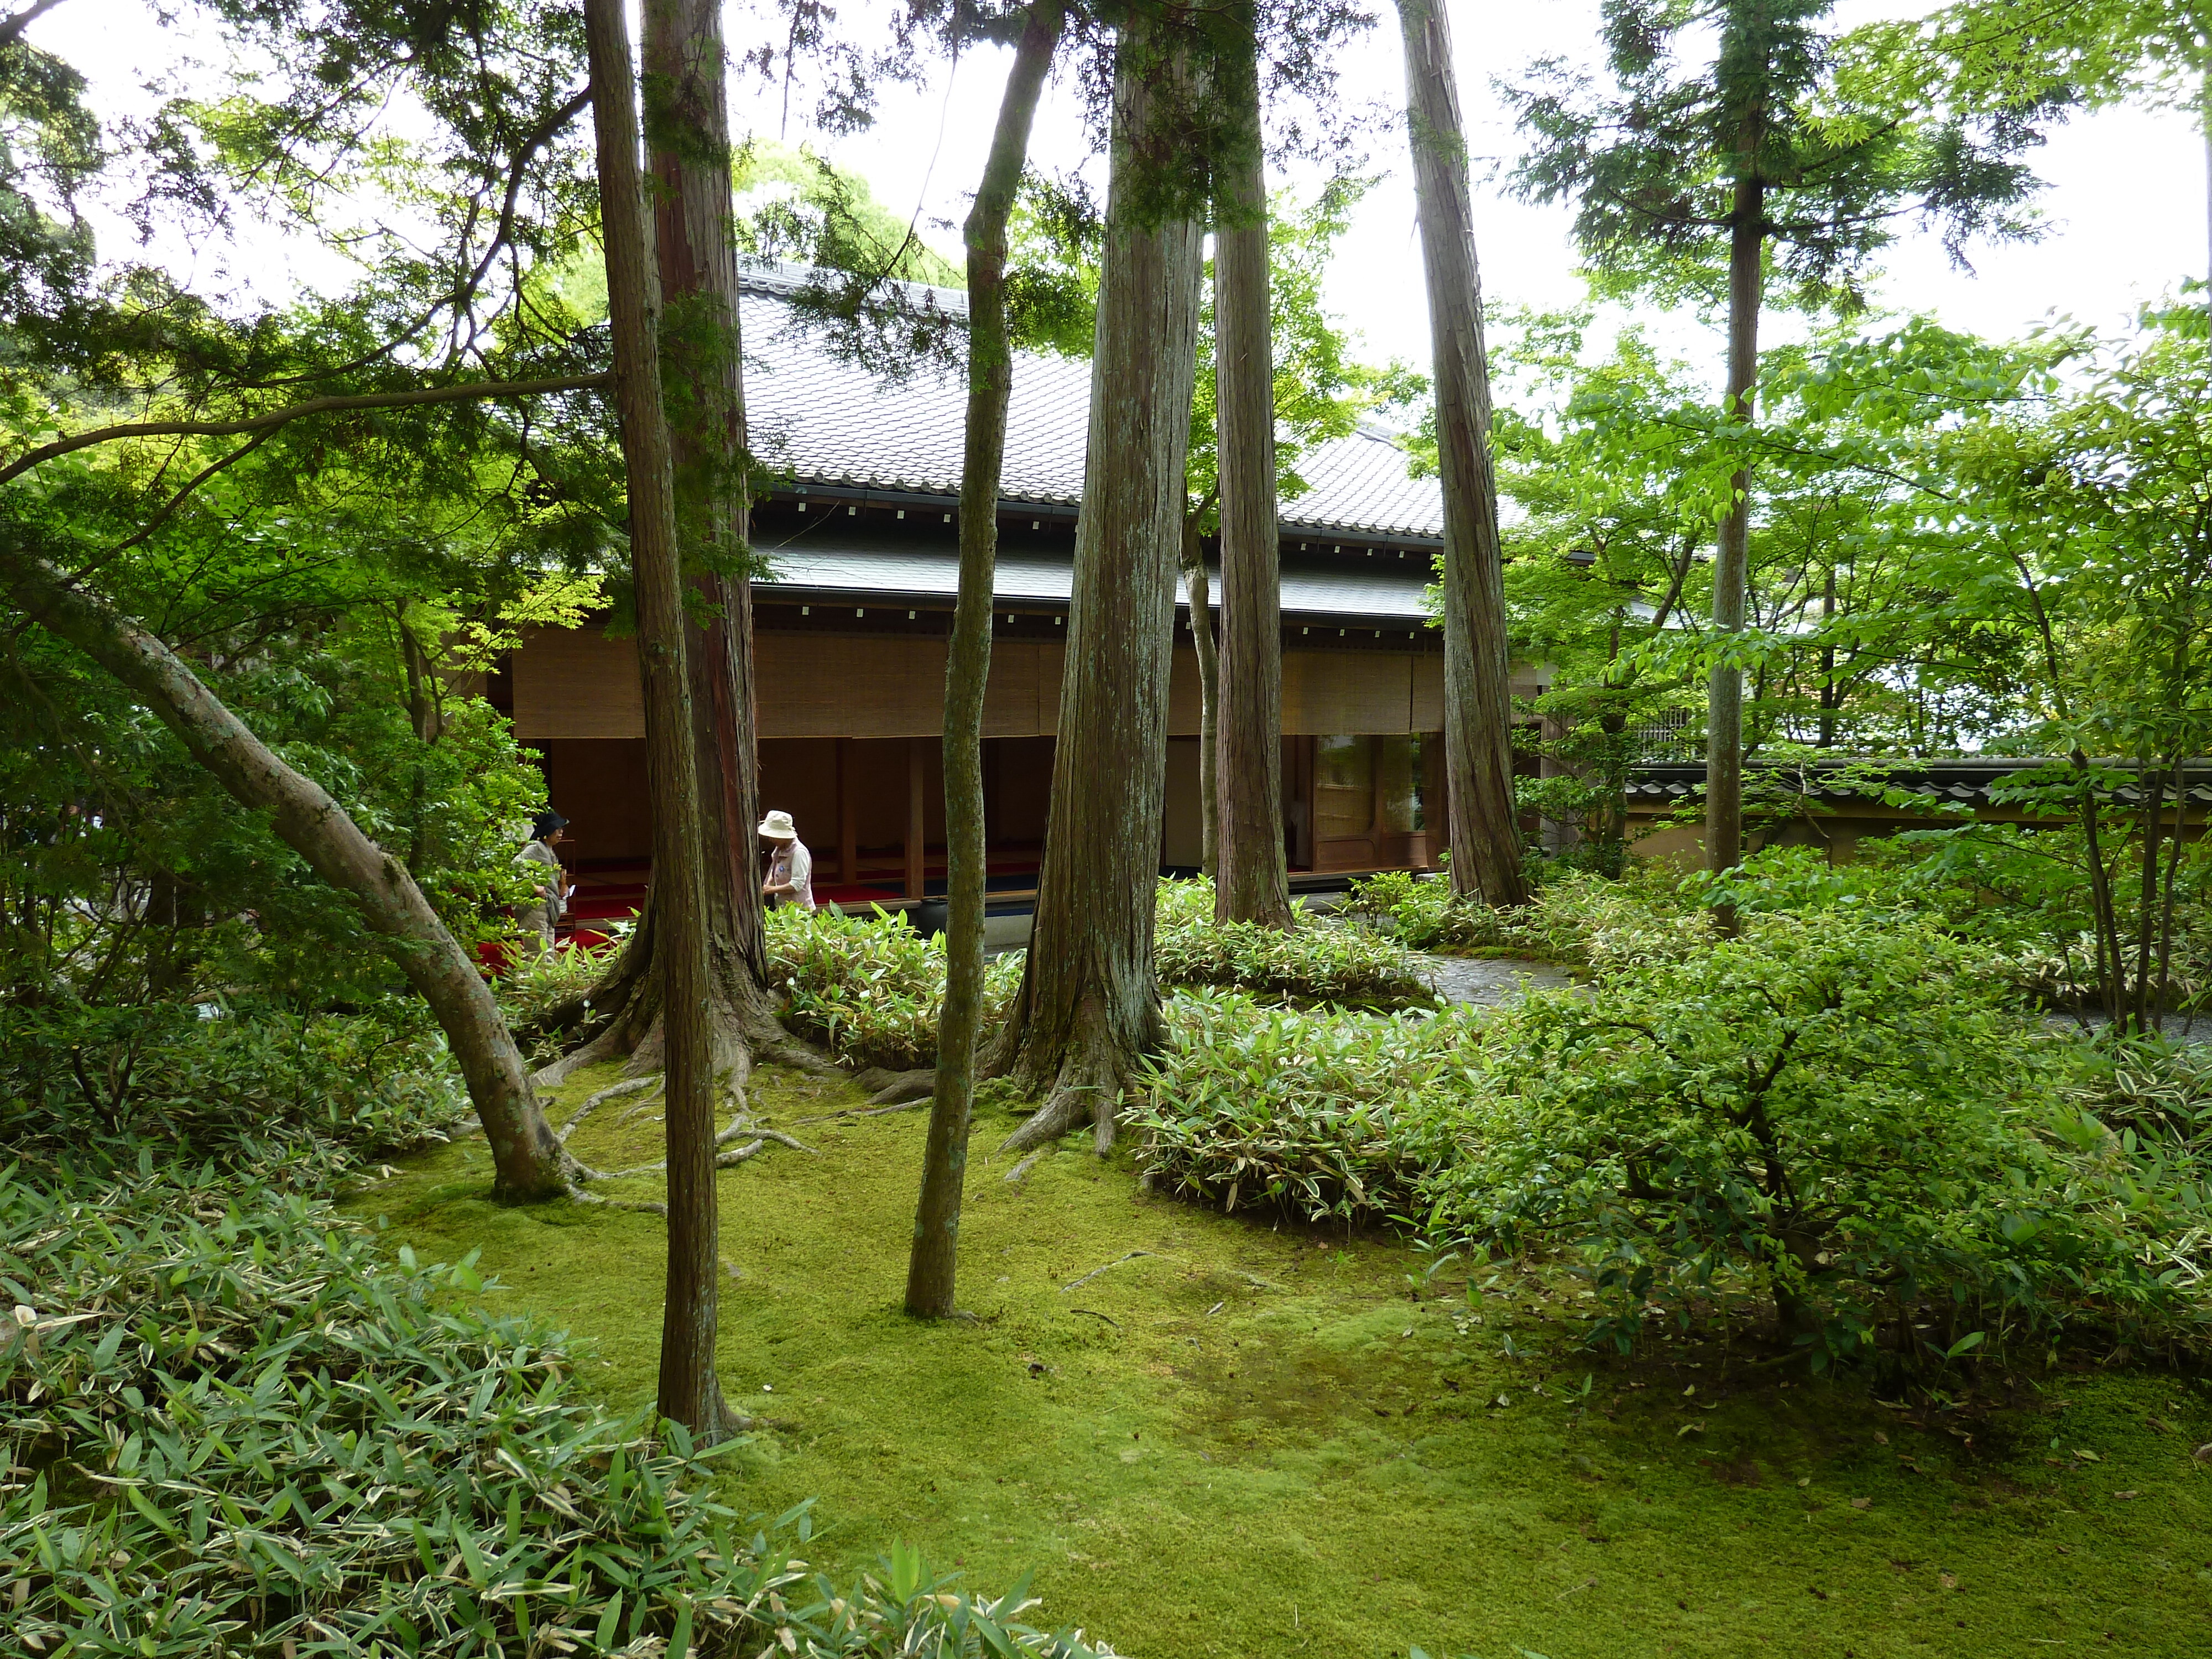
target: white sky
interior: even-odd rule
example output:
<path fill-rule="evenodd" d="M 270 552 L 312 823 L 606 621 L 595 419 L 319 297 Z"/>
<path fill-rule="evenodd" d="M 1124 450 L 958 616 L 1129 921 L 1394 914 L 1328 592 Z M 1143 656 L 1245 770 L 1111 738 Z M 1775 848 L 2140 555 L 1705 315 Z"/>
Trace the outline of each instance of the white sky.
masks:
<path fill-rule="evenodd" d="M 2055 311 L 2108 328 L 2127 323 L 2137 306 L 2207 269 L 2207 188 L 2203 143 L 2193 120 L 2176 113 L 2124 108 L 2081 118 L 2057 131 L 2033 163 L 2050 186 L 2039 201 L 2051 233 L 2040 243 L 1971 250 L 1975 276 L 1954 271 L 1933 237 L 1914 236 L 1890 250 L 1876 298 L 1892 309 L 1929 309 L 1949 325 L 1997 337 L 2016 335 Z M 890 94 L 873 132 L 820 148 L 866 176 L 887 206 L 957 222 L 984 158 L 1006 70 L 1005 53 L 975 54 L 960 65 L 955 86 Z M 1368 170 L 1385 174 L 1362 204 L 1327 284 L 1333 307 L 1364 337 L 1370 357 L 1426 360 L 1427 327 L 1412 196 L 1400 127 L 1372 133 Z M 1520 146 L 1492 78 L 1514 78 L 1538 56 L 1589 57 L 1599 26 L 1596 0 L 1529 0 L 1474 6 L 1454 5 L 1455 61 L 1473 156 L 1510 163 Z M 1493 304 L 1565 305 L 1580 298 L 1568 209 L 1524 207 L 1477 179 L 1476 232 L 1486 295 Z M 1340 59 L 1345 100 L 1395 112 L 1403 98 L 1402 60 L 1389 0 L 1372 0 L 1384 21 Z M 1066 168 L 1082 157 L 1084 137 L 1069 96 L 1042 112 L 1032 155 L 1045 166 Z M 1929 9 L 1925 4 L 1843 0 L 1838 17 L 1848 24 Z M 733 121 L 763 101 L 748 88 L 733 101 Z M 932 240 L 957 259 L 957 235 L 939 230 Z M 773 136 L 777 107 L 767 105 L 760 128 Z"/>
<path fill-rule="evenodd" d="M 1976 276 L 1952 270 L 1933 239 L 1914 236 L 1891 250 L 1877 298 L 1893 309 L 1930 309 L 1952 325 L 1996 337 L 2014 335 L 2056 312 L 2110 328 L 2125 323 L 2136 305 L 2207 269 L 2207 185 L 2203 143 L 2191 118 L 2169 112 L 2124 108 L 2080 118 L 2056 131 L 2034 163 L 2051 186 L 2040 201 L 2051 233 L 2039 244 L 1975 250 Z M 1426 316 L 1401 129 L 1386 118 L 1402 96 L 1402 68 L 1388 0 L 1374 0 L 1386 21 L 1341 56 L 1344 98 L 1376 112 L 1368 169 L 1384 175 L 1363 204 L 1329 275 L 1328 291 L 1339 315 L 1362 336 L 1370 358 L 1426 358 Z M 957 258 L 957 234 L 930 222 L 959 220 L 987 148 L 1005 73 L 1005 53 L 976 52 L 925 88 L 885 88 L 872 131 L 817 147 L 869 179 L 879 199 L 896 212 L 920 211 L 929 240 Z M 1596 0 L 1528 0 L 1477 7 L 1455 6 L 1458 75 L 1474 155 L 1510 161 L 1518 143 L 1491 83 L 1545 53 L 1587 58 L 1596 40 Z M 111 108 L 144 108 L 148 79 L 177 68 L 191 42 L 156 27 L 146 0 L 72 0 L 31 26 L 31 39 L 68 58 L 91 79 L 96 101 Z M 1558 305 L 1578 299 L 1567 210 L 1522 207 L 1477 180 L 1478 249 L 1491 301 Z M 209 277 L 224 265 L 267 295 L 295 280 L 336 277 L 335 262 L 311 249 L 269 246 L 262 240 L 228 258 L 209 248 L 162 250 Z M 1087 145 L 1072 91 L 1048 94 L 1031 153 L 1036 164 L 1062 171 L 1082 163 Z M 780 98 L 744 82 L 732 87 L 734 125 L 775 135 Z M 760 0 L 731 0 L 727 25 L 735 53 L 773 27 Z M 1925 0 L 1841 0 L 1841 21 L 1926 9 Z M 847 0 L 846 23 L 864 22 L 884 0 Z M 793 97 L 791 140 L 811 138 L 799 123 L 809 99 Z"/>

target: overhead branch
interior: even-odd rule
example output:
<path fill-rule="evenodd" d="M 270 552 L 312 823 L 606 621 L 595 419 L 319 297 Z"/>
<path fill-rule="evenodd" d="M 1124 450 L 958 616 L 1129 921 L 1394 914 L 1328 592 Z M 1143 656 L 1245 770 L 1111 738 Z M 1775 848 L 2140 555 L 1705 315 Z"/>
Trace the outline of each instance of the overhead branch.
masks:
<path fill-rule="evenodd" d="M 253 416 L 227 422 L 133 422 L 88 429 L 36 447 L 0 470 L 0 484 L 4 484 L 44 462 L 99 445 L 136 438 L 172 436 L 234 436 L 268 432 L 300 419 L 329 414 L 547 395 L 606 387 L 611 377 L 604 374 L 513 381 L 480 381 L 391 392 L 325 397 L 307 400 Z"/>
<path fill-rule="evenodd" d="M 332 368 L 258 383 L 269 386 L 293 385 L 356 371 L 386 358 L 418 337 L 443 311 L 456 311 L 471 303 L 498 256 L 511 246 L 516 213 L 527 166 L 573 120 L 592 105 L 592 93 L 588 85 L 553 110 L 523 138 L 508 166 L 499 221 L 492 239 L 476 264 L 454 288 L 427 307 L 404 331 L 374 350 Z M 473 229 L 476 212 L 472 208 L 469 228 Z"/>
<path fill-rule="evenodd" d="M 0 46 L 4 46 L 18 40 L 31 23 L 61 3 L 63 0 L 33 0 L 33 3 L 0 21 Z"/>

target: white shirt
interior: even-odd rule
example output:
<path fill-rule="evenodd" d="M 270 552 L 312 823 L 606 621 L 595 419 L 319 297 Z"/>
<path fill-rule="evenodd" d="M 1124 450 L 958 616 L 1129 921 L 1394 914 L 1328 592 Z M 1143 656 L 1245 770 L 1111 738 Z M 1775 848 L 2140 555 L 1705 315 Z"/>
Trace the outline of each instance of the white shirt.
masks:
<path fill-rule="evenodd" d="M 805 845 L 795 838 L 787 842 L 770 843 L 773 849 L 766 882 L 771 887 L 789 884 L 790 893 L 772 896 L 798 903 L 811 911 L 817 908 L 811 885 L 811 856 Z"/>

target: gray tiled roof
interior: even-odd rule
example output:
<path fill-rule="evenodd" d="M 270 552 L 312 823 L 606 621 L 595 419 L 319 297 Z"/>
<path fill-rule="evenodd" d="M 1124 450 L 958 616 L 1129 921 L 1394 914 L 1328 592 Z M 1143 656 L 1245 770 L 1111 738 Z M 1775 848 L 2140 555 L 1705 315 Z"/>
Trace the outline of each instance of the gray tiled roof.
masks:
<path fill-rule="evenodd" d="M 2054 764 L 2052 757 L 1969 757 L 1895 760 L 1886 763 L 1880 776 L 1887 786 L 1907 790 L 1933 803 L 1959 802 L 1978 805 L 2002 805 L 2002 787 L 2017 774 Z M 1644 763 L 1635 767 L 1625 792 L 1632 797 L 1678 799 L 1704 787 L 1706 769 L 1700 763 Z M 1807 767 L 1750 759 L 1748 770 L 1775 772 L 1810 796 L 1838 800 L 1867 799 L 1865 791 L 1823 776 L 1847 759 L 1867 759 L 1846 757 L 1835 763 L 1814 763 Z M 2143 799 L 2139 787 L 2109 781 L 2100 788 L 2100 794 L 2132 805 Z M 2189 799 L 2195 804 L 2212 805 L 2212 787 L 2192 782 Z M 2102 758 L 2095 765 L 2119 772 L 2136 772 L 2133 762 Z M 2197 776 L 2212 767 L 2212 761 L 2199 760 L 2190 768 Z"/>
<path fill-rule="evenodd" d="M 964 380 L 956 373 L 927 369 L 890 385 L 833 356 L 817 333 L 794 325 L 788 299 L 803 278 L 790 267 L 749 270 L 742 306 L 745 387 L 751 443 L 761 457 L 812 483 L 957 495 L 962 465 L 965 404 Z M 1282 505 L 1284 529 L 1432 538 L 1441 535 L 1441 496 L 1437 481 L 1409 477 L 1404 452 L 1385 433 L 1366 428 L 1319 447 L 1298 463 L 1310 489 Z M 1016 361 L 1001 495 L 1018 500 L 1072 506 L 1080 501 L 1091 379 L 1088 362 L 1024 352 Z M 964 316 L 964 295 L 910 285 L 909 299 Z"/>
<path fill-rule="evenodd" d="M 763 596 L 787 603 L 799 599 L 887 596 L 951 602 L 957 590 L 957 548 L 949 543 L 840 529 L 835 523 L 780 544 L 759 538 L 755 550 L 772 561 L 774 575 L 755 585 Z M 1340 622 L 1425 626 L 1420 596 L 1431 574 L 1426 558 L 1382 558 L 1355 563 L 1286 556 L 1281 566 L 1281 608 L 1285 617 L 1321 617 Z M 1002 603 L 1065 605 L 1070 598 L 1072 566 L 1066 551 L 1002 550 L 996 559 L 994 593 Z M 1185 606 L 1188 599 L 1179 580 L 1176 603 Z"/>

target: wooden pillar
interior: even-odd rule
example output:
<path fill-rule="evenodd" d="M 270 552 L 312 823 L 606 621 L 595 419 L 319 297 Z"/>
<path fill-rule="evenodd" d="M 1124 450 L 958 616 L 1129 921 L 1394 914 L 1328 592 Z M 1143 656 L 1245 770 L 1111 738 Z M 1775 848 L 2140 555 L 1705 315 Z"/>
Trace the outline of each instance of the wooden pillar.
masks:
<path fill-rule="evenodd" d="M 1449 804 L 1443 733 L 1439 732 L 1422 733 L 1424 817 L 1431 866 L 1437 865 L 1438 853 L 1449 847 Z"/>
<path fill-rule="evenodd" d="M 860 883 L 857 852 L 857 808 L 852 738 L 835 738 L 838 830 L 838 867 L 840 882 L 848 885 Z"/>
<path fill-rule="evenodd" d="M 909 899 L 921 899 L 924 895 L 926 871 L 925 823 L 925 782 L 924 738 L 914 738 L 908 740 L 908 799 L 905 847 L 905 896 Z"/>

